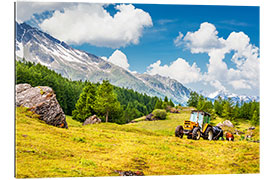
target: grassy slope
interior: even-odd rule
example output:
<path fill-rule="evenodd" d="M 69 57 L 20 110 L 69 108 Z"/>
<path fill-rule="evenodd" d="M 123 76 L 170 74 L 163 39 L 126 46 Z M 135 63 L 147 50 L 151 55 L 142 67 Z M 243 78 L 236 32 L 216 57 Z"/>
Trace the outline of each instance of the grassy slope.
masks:
<path fill-rule="evenodd" d="M 182 124 L 184 118 L 189 118 L 189 112 L 178 114 L 169 114 L 168 120 L 147 122 L 143 121 L 136 123 L 124 125 L 117 125 L 112 123 L 84 126 L 68 117 L 67 118 L 69 129 L 62 129 L 47 125 L 36 118 L 22 108 L 17 108 L 16 113 L 16 177 L 20 178 L 31 177 L 59 177 L 82 176 L 118 176 L 113 170 L 137 170 L 142 171 L 147 175 L 197 174 L 259 173 L 259 143 L 255 143 L 243 141 L 228 142 L 226 141 L 207 141 L 203 140 L 195 141 L 184 138 L 180 139 L 173 136 L 174 130 L 177 125 Z"/>

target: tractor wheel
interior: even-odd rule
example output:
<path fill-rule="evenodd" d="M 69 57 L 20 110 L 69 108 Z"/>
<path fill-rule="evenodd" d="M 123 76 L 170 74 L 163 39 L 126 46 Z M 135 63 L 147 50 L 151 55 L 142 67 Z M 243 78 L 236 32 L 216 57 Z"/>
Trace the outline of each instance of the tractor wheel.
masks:
<path fill-rule="evenodd" d="M 210 141 L 213 140 L 213 128 L 209 126 L 209 128 L 208 126 L 205 132 L 205 139 Z"/>
<path fill-rule="evenodd" d="M 201 135 L 200 128 L 199 127 L 195 127 L 192 132 L 192 139 L 197 140 L 199 140 Z"/>
<path fill-rule="evenodd" d="M 183 132 L 183 126 L 177 126 L 177 128 L 175 130 L 175 136 L 178 137 L 183 138 L 184 133 Z"/>

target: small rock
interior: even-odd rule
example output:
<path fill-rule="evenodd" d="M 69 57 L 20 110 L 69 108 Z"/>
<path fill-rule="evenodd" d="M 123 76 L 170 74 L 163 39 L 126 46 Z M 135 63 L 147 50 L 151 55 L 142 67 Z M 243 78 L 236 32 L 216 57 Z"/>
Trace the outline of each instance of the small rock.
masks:
<path fill-rule="evenodd" d="M 247 139 L 251 139 L 252 138 L 254 133 L 255 127 L 252 127 L 248 128 L 248 129 L 246 133 L 245 137 L 246 141 Z"/>
<path fill-rule="evenodd" d="M 228 120 L 225 120 L 223 123 L 224 126 L 233 127 L 235 126 Z"/>
<path fill-rule="evenodd" d="M 150 121 L 153 120 L 153 116 L 155 116 L 151 113 L 147 115 L 145 119 L 146 120 Z"/>
<path fill-rule="evenodd" d="M 174 108 L 170 108 L 170 113 L 179 113 L 181 111 L 178 109 Z"/>
<path fill-rule="evenodd" d="M 235 133 L 234 134 L 238 135 L 242 134 L 246 134 L 245 133 L 236 129 L 235 128 Z"/>
<path fill-rule="evenodd" d="M 221 127 L 225 126 L 234 128 L 233 127 L 235 126 L 228 120 L 226 120 L 222 123 L 218 123 L 217 126 Z"/>
<path fill-rule="evenodd" d="M 134 171 L 123 171 L 115 170 L 116 173 L 119 173 L 120 176 L 144 176 L 144 173 L 140 171 L 132 172 Z"/>
<path fill-rule="evenodd" d="M 239 168 L 239 165 L 235 163 L 232 163 L 233 166 L 238 166 Z"/>
<path fill-rule="evenodd" d="M 101 119 L 99 118 L 95 115 L 89 117 L 84 121 L 83 125 L 93 124 L 97 124 L 101 123 Z"/>

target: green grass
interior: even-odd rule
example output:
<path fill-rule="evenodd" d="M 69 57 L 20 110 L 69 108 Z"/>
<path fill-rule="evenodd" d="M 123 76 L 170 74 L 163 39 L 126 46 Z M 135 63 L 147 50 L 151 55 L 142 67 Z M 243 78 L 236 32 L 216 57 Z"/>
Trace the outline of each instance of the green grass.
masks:
<path fill-rule="evenodd" d="M 167 119 L 165 120 L 147 121 L 142 121 L 142 119 L 138 119 L 140 120 L 139 122 L 137 118 L 138 123 L 132 123 L 124 126 L 126 126 L 133 127 L 138 129 L 151 131 L 156 133 L 157 134 L 168 136 L 174 136 L 174 132 L 176 127 L 179 125 L 183 125 L 185 119 L 189 119 L 190 115 L 190 112 L 188 111 L 184 111 L 179 114 L 167 113 Z"/>
<path fill-rule="evenodd" d="M 41 121 L 34 115 L 22 108 L 16 108 L 16 178 L 58 177 L 101 176 L 119 176 L 113 170 L 122 170 L 143 171 L 145 175 L 206 174 L 220 174 L 259 173 L 259 143 L 243 141 L 227 142 L 229 141 L 207 141 L 202 139 L 198 141 L 190 140 L 185 137 L 181 139 L 173 136 L 175 127 L 180 124 L 182 124 L 184 119 L 189 117 L 188 111 L 178 114 L 168 114 L 167 120 L 153 121 L 140 121 L 136 123 L 121 125 L 110 123 L 106 123 L 83 126 L 78 122 L 67 116 L 68 129 L 63 129 L 47 125 Z"/>
<path fill-rule="evenodd" d="M 66 120 L 68 124 L 68 127 L 82 127 L 82 123 L 78 122 L 80 121 L 73 120 L 71 116 L 67 116 L 66 114 Z"/>

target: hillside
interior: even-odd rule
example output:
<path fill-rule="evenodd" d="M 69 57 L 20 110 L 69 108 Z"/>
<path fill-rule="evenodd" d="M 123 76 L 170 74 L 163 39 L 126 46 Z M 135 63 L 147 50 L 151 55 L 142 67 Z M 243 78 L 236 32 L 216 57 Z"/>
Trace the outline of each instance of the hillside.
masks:
<path fill-rule="evenodd" d="M 182 124 L 183 120 L 189 117 L 189 111 L 184 111 L 179 114 L 169 114 L 167 120 L 147 122 L 137 118 L 138 123 L 119 125 L 110 123 L 84 126 L 67 116 L 67 121 L 70 129 L 63 129 L 50 126 L 38 120 L 36 116 L 29 112 L 24 108 L 16 108 L 16 178 L 45 177 L 104 176 L 119 176 L 113 170 L 124 170 L 143 171 L 145 175 L 206 174 L 218 174 L 259 173 L 259 143 L 235 140 L 235 142 L 221 141 L 209 141 L 203 140 L 195 141 L 184 138 L 180 139 L 173 136 L 174 130 L 177 125 Z M 240 127 L 244 129 L 247 125 Z M 222 120 L 221 118 L 214 121 Z"/>
<path fill-rule="evenodd" d="M 75 106 L 83 90 L 86 86 L 91 84 L 97 89 L 100 84 L 95 84 L 85 81 L 73 81 L 69 79 L 65 78 L 58 74 L 54 71 L 49 69 L 45 66 L 25 61 L 16 61 L 16 84 L 22 84 L 27 83 L 34 87 L 39 86 L 50 86 L 53 90 L 59 103 L 66 115 L 72 115 L 72 111 L 75 110 Z M 134 119 L 148 114 L 153 111 L 155 105 L 158 98 L 156 97 L 152 97 L 136 92 L 131 89 L 127 89 L 114 86 L 113 88 L 119 102 L 120 102 L 122 109 L 118 114 L 111 119 L 110 119 L 113 123 L 115 119 L 119 123 L 126 123 Z M 119 119 L 119 115 L 121 116 Z"/>

